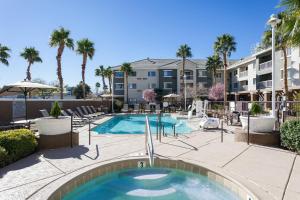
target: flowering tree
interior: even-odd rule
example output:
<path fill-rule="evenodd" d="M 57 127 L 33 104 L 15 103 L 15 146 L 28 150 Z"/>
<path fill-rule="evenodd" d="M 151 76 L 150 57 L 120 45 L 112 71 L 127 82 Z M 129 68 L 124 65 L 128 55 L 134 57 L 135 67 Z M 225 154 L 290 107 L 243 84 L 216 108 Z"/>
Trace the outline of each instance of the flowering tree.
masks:
<path fill-rule="evenodd" d="M 210 88 L 209 93 L 209 99 L 215 100 L 215 101 L 224 99 L 224 85 L 220 83 L 218 83 L 216 84 Z"/>
<path fill-rule="evenodd" d="M 156 94 L 153 89 L 147 89 L 143 91 L 143 99 L 148 102 L 154 102 L 155 100 Z"/>

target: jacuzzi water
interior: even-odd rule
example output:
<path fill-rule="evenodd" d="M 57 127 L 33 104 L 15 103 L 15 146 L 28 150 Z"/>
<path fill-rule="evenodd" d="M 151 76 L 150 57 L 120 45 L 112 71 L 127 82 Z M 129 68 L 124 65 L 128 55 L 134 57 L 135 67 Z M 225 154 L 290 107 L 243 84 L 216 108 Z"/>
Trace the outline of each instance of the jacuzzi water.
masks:
<path fill-rule="evenodd" d="M 94 131 L 100 134 L 110 133 L 111 134 L 140 134 L 144 133 L 145 129 L 145 116 L 147 115 L 141 114 L 137 115 L 121 115 L 115 116 L 109 120 L 93 128 L 93 132 Z M 161 121 L 164 126 L 165 133 L 170 134 L 174 134 L 173 125 L 175 125 L 175 130 L 176 134 L 190 133 L 193 130 L 187 126 L 185 120 L 178 120 L 174 118 L 169 115 L 164 115 L 161 117 Z M 148 115 L 152 134 L 157 132 L 157 115 Z"/>
<path fill-rule="evenodd" d="M 64 200 L 85 200 L 90 199 L 113 200 L 191 200 L 238 200 L 239 198 L 235 193 L 216 182 L 212 181 L 208 177 L 184 171 L 164 168 L 145 168 L 143 169 L 137 169 L 125 170 L 98 177 L 78 187 L 63 197 Z"/>

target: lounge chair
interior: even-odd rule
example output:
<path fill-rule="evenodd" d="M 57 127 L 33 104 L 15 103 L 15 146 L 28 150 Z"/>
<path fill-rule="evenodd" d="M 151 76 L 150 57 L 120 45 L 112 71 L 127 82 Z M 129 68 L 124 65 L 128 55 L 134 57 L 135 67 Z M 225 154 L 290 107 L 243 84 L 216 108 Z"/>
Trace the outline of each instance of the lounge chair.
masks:
<path fill-rule="evenodd" d="M 127 113 L 128 111 L 128 104 L 124 104 L 122 110 L 120 111 L 125 112 Z"/>
<path fill-rule="evenodd" d="M 50 117 L 50 116 L 47 110 L 46 109 L 42 109 L 43 110 L 40 110 L 41 115 L 42 113 L 42 117 Z"/>
<path fill-rule="evenodd" d="M 145 112 L 148 113 L 146 112 L 150 113 L 151 111 L 150 106 L 151 105 L 147 104 L 145 106 Z"/>
<path fill-rule="evenodd" d="M 88 114 L 86 114 L 82 111 L 80 107 L 76 107 L 76 111 L 77 111 L 80 117 L 87 118 L 91 119 L 96 117 L 97 116 L 92 116 Z"/>
<path fill-rule="evenodd" d="M 95 114 L 99 116 L 101 116 L 105 114 L 102 112 L 94 112 L 91 107 L 92 106 L 86 106 L 86 107 L 90 114 Z"/>
<path fill-rule="evenodd" d="M 156 112 L 160 112 L 161 111 L 160 106 L 160 104 L 156 104 L 155 107 Z"/>
<path fill-rule="evenodd" d="M 133 112 L 135 113 L 139 113 L 140 112 L 140 108 L 139 110 L 140 107 L 139 104 L 134 104 L 134 108 Z"/>
<path fill-rule="evenodd" d="M 81 106 L 81 108 L 84 114 L 86 115 L 90 115 L 91 117 L 98 118 L 100 115 L 94 113 L 90 113 L 88 110 L 86 106 Z"/>
<path fill-rule="evenodd" d="M 73 117 L 73 121 L 74 125 L 83 126 L 86 122 L 87 124 L 87 119 L 82 118 L 74 116 Z M 73 116 L 69 114 L 65 111 L 63 110 L 62 110 L 61 109 L 62 116 Z"/>

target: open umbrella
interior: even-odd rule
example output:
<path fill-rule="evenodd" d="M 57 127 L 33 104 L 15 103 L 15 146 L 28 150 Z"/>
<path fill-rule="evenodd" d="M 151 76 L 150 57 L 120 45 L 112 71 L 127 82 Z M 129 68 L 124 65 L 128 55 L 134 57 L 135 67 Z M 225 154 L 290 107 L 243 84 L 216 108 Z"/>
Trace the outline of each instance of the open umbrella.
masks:
<path fill-rule="evenodd" d="M 20 93 L 23 93 L 25 98 L 25 109 L 26 121 L 27 119 L 27 99 L 28 93 L 32 93 L 37 92 L 41 90 L 45 90 L 58 89 L 55 87 L 43 84 L 33 82 L 24 80 L 25 81 L 20 81 L 13 84 L 5 85 L 0 91 L 0 96 L 5 96 L 12 95 Z"/>
<path fill-rule="evenodd" d="M 176 98 L 180 97 L 180 95 L 172 93 L 164 96 L 162 97 L 166 98 Z"/>

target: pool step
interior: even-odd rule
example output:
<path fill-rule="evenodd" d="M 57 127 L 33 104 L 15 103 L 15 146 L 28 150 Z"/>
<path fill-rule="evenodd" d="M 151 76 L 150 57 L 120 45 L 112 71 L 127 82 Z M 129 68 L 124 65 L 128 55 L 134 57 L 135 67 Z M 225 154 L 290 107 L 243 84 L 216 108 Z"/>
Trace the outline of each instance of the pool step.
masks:
<path fill-rule="evenodd" d="M 136 176 L 132 177 L 137 180 L 154 180 L 166 177 L 167 176 L 169 175 L 167 174 L 163 173 L 165 174 L 148 174 Z"/>
<path fill-rule="evenodd" d="M 142 189 L 138 189 L 132 190 L 126 193 L 126 194 L 130 196 L 143 197 L 155 197 L 168 195 L 176 192 L 176 190 L 175 189 L 170 187 L 170 188 L 165 189 L 161 190 L 152 190 Z"/>

